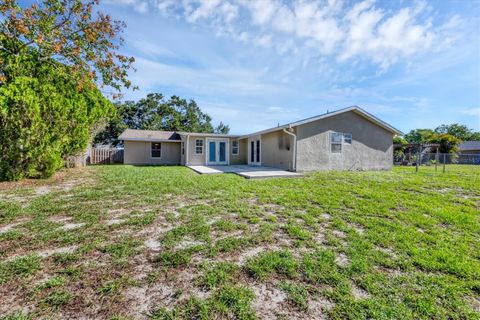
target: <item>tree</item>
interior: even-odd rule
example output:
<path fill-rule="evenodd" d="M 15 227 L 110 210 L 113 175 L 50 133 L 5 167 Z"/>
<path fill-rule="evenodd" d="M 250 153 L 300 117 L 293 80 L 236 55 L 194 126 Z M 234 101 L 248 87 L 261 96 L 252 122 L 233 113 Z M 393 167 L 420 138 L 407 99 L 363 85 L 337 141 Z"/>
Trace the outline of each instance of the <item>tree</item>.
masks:
<path fill-rule="evenodd" d="M 405 138 L 397 136 L 393 138 L 393 143 L 396 144 L 400 145 L 404 145 L 408 144 L 408 142 Z"/>
<path fill-rule="evenodd" d="M 436 134 L 430 138 L 428 142 L 432 143 L 436 143 L 440 144 L 439 151 L 441 153 L 454 153 L 458 152 L 458 145 L 460 144 L 461 140 L 449 134 L 444 133 L 446 134 Z"/>
<path fill-rule="evenodd" d="M 211 121 L 211 117 L 207 114 L 203 113 L 194 100 L 188 101 L 177 96 L 173 96 L 167 100 L 161 93 L 152 93 L 136 102 L 130 101 L 117 104 L 117 116 L 110 121 L 105 130 L 98 134 L 95 139 L 95 143 L 110 144 L 116 145 L 120 142 L 116 139 L 126 128 L 148 130 L 180 131 L 206 133 L 211 133 L 215 132 L 228 133 L 229 127 L 221 122 L 219 126 L 214 130 Z"/>
<path fill-rule="evenodd" d="M 91 139 L 106 120 L 114 114 L 113 104 L 102 96 L 96 85 L 118 89 L 132 86 L 126 75 L 134 60 L 117 52 L 122 42 L 120 35 L 124 27 L 122 22 L 112 20 L 108 15 L 93 12 L 99 0 L 43 0 L 40 5 L 36 3 L 22 7 L 14 0 L 2 0 L 0 4 L 0 180 L 16 180 L 25 177 L 48 177 L 63 164 L 64 159 L 85 149 Z"/>
<path fill-rule="evenodd" d="M 432 138 L 435 133 L 433 130 L 429 129 L 416 129 L 412 130 L 403 137 L 410 143 L 422 143 L 427 141 L 431 138 Z"/>
<path fill-rule="evenodd" d="M 214 132 L 220 134 L 228 134 L 230 130 L 229 126 L 224 124 L 222 123 L 224 122 L 220 122 L 220 124 L 215 128 Z"/>
<path fill-rule="evenodd" d="M 77 81 L 77 86 L 81 88 L 87 85 L 92 87 L 97 83 L 120 90 L 121 86 L 130 87 L 131 83 L 127 78 L 127 72 L 132 66 L 134 59 L 118 53 L 117 51 L 124 40 L 120 36 L 125 26 L 124 22 L 112 20 L 110 16 L 99 12 L 93 13 L 94 7 L 99 4 L 99 0 L 43 0 L 40 6 L 35 3 L 23 9 L 15 0 L 2 0 L 0 4 L 0 36 L 2 40 L 1 50 L 11 55 L 18 56 L 34 47 L 39 62 L 48 63 L 54 68 L 60 66 L 56 62 L 60 62 L 62 66 L 68 66 L 61 71 Z M 0 83 L 12 80 L 4 78 L 8 75 L 16 76 L 10 72 L 5 72 L 6 65 L 2 63 L 2 68 L 0 72 Z"/>
<path fill-rule="evenodd" d="M 113 106 L 94 85 L 85 86 L 82 90 L 78 90 L 78 83 L 70 77 L 67 67 L 55 61 L 43 62 L 33 47 L 19 55 L 10 55 L 7 50 L 0 51 L 0 60 L 6 62 L 9 67 L 4 69 L 5 77 L 10 80 L 0 86 L 0 180 L 16 180 L 26 177 L 46 177 L 50 176 L 63 165 L 63 161 L 67 156 L 75 154 L 85 149 L 91 137 L 102 123 L 115 112 Z M 0 46 L 9 47 L 8 41 L 0 41 Z M 88 79 L 83 80 L 88 83 Z"/>
<path fill-rule="evenodd" d="M 468 128 L 467 126 L 458 124 L 459 123 L 455 123 L 450 125 L 443 124 L 439 126 L 435 129 L 435 132 L 439 134 L 448 134 L 454 137 L 463 141 L 475 140 L 479 138 L 480 137 L 480 133 L 478 132 L 473 132 L 473 130 Z"/>

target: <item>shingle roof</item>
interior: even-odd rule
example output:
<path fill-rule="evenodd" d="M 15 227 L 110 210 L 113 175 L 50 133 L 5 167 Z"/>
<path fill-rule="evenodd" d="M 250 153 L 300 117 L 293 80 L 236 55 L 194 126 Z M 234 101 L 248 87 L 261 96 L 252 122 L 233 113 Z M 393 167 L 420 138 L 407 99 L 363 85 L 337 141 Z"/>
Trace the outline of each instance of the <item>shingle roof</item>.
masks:
<path fill-rule="evenodd" d="M 180 135 L 178 133 L 170 131 L 145 130 L 126 129 L 118 138 L 119 140 L 136 141 L 170 141 L 174 142 L 177 141 L 181 141 Z"/>
<path fill-rule="evenodd" d="M 480 150 L 480 141 L 463 141 L 459 146 L 460 151 L 467 151 L 476 150 Z"/>

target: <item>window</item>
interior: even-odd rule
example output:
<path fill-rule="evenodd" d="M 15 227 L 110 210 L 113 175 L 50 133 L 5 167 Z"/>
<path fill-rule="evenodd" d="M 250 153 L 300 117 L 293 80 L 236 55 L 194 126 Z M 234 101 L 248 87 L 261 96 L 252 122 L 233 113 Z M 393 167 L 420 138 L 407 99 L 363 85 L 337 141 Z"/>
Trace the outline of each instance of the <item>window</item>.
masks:
<path fill-rule="evenodd" d="M 234 140 L 233 142 L 232 140 L 232 154 L 234 155 L 238 155 L 239 153 L 239 142 L 238 140 Z"/>
<path fill-rule="evenodd" d="M 334 153 L 341 153 L 342 151 L 342 144 L 347 144 L 351 145 L 352 143 L 352 134 L 350 133 L 330 132 L 330 136 L 331 152 Z"/>
<path fill-rule="evenodd" d="M 160 158 L 161 156 L 161 143 L 151 143 L 151 157 L 154 158 Z"/>
<path fill-rule="evenodd" d="M 331 132 L 330 135 L 331 152 L 334 153 L 341 153 L 342 151 L 342 146 L 343 134 L 341 133 L 335 132 Z"/>
<path fill-rule="evenodd" d="M 185 153 L 184 142 L 181 142 L 181 155 L 183 156 Z"/>
<path fill-rule="evenodd" d="M 350 133 L 343 133 L 343 140 L 344 144 L 352 144 L 352 134 Z"/>
<path fill-rule="evenodd" d="M 203 141 L 204 143 L 203 139 L 196 139 L 195 142 L 195 153 L 198 154 L 203 154 Z"/>

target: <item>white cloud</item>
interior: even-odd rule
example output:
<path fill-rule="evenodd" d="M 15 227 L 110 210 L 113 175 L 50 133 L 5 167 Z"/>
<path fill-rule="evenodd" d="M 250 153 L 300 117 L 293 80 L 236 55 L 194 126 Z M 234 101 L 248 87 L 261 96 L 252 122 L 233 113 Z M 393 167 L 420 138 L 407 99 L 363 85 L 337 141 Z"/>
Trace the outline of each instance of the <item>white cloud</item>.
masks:
<path fill-rule="evenodd" d="M 461 113 L 467 115 L 480 117 L 480 107 L 478 108 L 473 108 L 465 109 L 461 110 Z"/>
<path fill-rule="evenodd" d="M 190 24 L 204 24 L 211 27 L 214 34 L 221 36 L 226 36 L 243 43 L 249 43 L 266 48 L 274 47 L 281 54 L 295 50 L 314 57 L 330 57 L 341 63 L 349 61 L 353 63 L 360 59 L 367 59 L 380 66 L 381 70 L 386 70 L 389 66 L 402 60 L 406 61 L 427 52 L 443 50 L 453 45 L 458 40 L 459 34 L 458 29 L 463 20 L 456 14 L 443 23 L 434 23 L 433 19 L 436 15 L 432 8 L 426 2 L 421 0 L 409 3 L 400 8 L 395 9 L 380 7 L 386 3 L 377 4 L 375 0 L 365 0 L 361 2 L 353 3 L 336 0 L 315 1 L 311 0 L 295 0 L 288 2 L 277 0 L 120 0 L 117 3 L 135 6 L 136 11 L 145 12 L 151 7 L 168 16 L 182 17 Z"/>

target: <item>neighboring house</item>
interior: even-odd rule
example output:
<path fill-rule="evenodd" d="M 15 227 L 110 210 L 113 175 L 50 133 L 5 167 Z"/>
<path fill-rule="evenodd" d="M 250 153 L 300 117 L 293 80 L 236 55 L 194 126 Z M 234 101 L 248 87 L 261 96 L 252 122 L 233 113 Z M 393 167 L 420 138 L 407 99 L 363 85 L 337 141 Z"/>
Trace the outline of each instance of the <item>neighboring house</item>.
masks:
<path fill-rule="evenodd" d="M 380 170 L 391 169 L 393 162 L 393 136 L 403 134 L 398 130 L 356 106 L 332 112 L 246 135 L 233 135 L 200 133 L 135 130 L 128 129 L 119 136 L 119 140 L 123 140 L 125 149 L 124 164 L 212 165 L 222 165 L 245 164 L 257 166 L 261 165 L 299 172 L 330 169 L 341 170 Z"/>
<path fill-rule="evenodd" d="M 464 154 L 480 154 L 480 141 L 463 141 L 459 146 L 459 153 Z"/>

